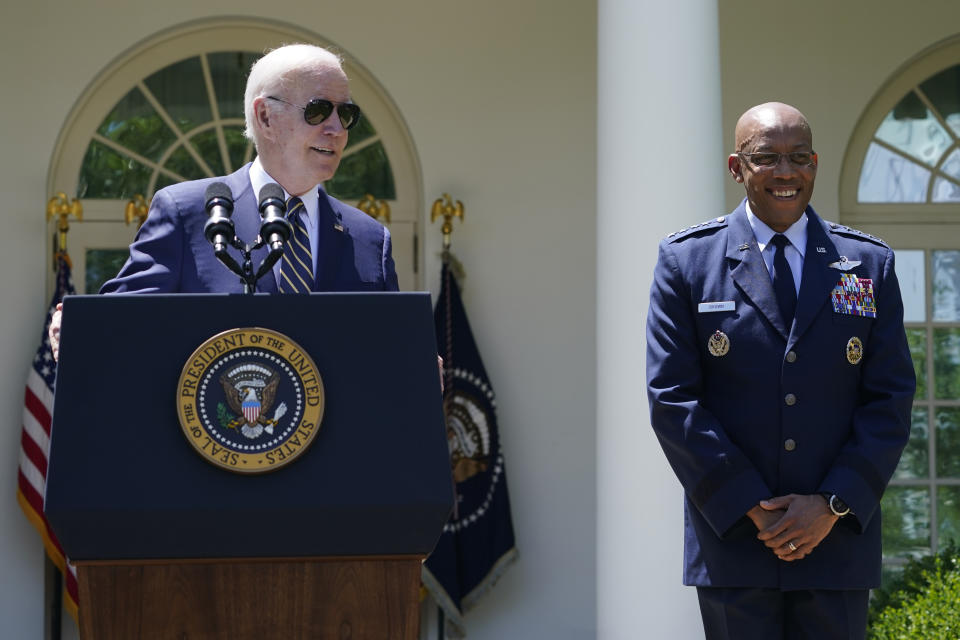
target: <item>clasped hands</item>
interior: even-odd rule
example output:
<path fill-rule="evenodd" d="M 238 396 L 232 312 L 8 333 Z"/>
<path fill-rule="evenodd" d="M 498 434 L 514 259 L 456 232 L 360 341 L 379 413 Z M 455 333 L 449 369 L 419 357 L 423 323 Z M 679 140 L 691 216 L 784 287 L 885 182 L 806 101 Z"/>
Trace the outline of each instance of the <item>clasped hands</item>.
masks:
<path fill-rule="evenodd" d="M 757 537 L 780 559 L 786 561 L 797 561 L 809 555 L 830 532 L 839 518 L 830 509 L 823 497 L 819 494 L 809 495 L 790 494 L 761 501 L 748 511 L 747 515 L 758 529 Z"/>

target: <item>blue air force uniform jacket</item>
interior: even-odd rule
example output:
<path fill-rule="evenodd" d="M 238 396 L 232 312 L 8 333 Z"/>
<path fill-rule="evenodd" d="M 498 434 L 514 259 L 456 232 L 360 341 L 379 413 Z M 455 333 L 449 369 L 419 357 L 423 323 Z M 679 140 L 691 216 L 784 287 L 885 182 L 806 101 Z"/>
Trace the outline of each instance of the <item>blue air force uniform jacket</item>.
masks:
<path fill-rule="evenodd" d="M 672 235 L 661 242 L 651 293 L 647 329 L 647 381 L 653 428 L 685 492 L 684 584 L 700 586 L 779 588 L 783 590 L 868 588 L 879 586 L 881 557 L 880 499 L 908 439 L 915 377 L 903 326 L 903 307 L 891 249 L 878 238 L 823 220 L 808 206 L 808 237 L 795 321 L 787 327 L 780 317 L 771 281 L 742 204 L 731 214 Z M 762 499 L 791 493 L 812 494 L 825 491 L 838 494 L 852 509 L 810 555 L 796 562 L 782 562 L 756 538 L 757 530 L 744 514 Z M 715 336 L 714 353 L 723 352 L 724 335 L 729 348 L 724 355 L 713 355 L 707 343 Z"/>

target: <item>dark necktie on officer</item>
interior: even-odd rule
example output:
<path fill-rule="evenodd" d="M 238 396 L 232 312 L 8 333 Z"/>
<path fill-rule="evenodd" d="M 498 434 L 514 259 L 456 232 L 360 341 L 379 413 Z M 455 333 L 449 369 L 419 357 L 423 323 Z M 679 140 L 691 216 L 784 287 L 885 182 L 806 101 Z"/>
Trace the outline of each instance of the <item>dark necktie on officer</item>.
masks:
<path fill-rule="evenodd" d="M 793 274 L 785 255 L 785 249 L 791 242 L 782 234 L 775 234 L 770 242 L 777 248 L 773 262 L 773 286 L 779 308 L 784 321 L 788 328 L 792 325 L 797 303 L 797 296 Z"/>
<path fill-rule="evenodd" d="M 299 197 L 292 197 L 287 202 L 287 218 L 293 227 L 293 232 L 283 251 L 278 288 L 281 293 L 308 293 L 312 290 L 314 281 L 313 270 L 313 263 L 310 240 L 303 218 L 307 214 L 303 203 Z"/>

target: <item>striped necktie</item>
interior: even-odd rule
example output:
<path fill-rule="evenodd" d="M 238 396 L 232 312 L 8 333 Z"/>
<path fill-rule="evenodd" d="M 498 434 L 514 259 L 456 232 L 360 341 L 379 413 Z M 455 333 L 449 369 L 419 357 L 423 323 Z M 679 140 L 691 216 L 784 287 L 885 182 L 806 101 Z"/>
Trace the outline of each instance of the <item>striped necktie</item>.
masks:
<path fill-rule="evenodd" d="M 313 263 L 310 239 L 302 217 L 307 214 L 301 198 L 293 197 L 287 201 L 287 218 L 293 227 L 293 232 L 289 240 L 284 246 L 278 288 L 281 293 L 308 293 L 312 290 L 314 281 L 313 270 Z"/>

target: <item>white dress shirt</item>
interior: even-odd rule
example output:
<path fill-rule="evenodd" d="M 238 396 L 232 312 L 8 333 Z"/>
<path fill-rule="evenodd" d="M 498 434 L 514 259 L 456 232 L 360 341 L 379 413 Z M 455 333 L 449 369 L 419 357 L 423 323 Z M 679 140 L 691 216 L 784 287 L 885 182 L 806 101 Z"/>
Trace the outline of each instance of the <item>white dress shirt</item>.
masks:
<path fill-rule="evenodd" d="M 313 263 L 313 273 L 315 278 L 317 265 L 319 236 L 318 232 L 319 216 L 319 197 L 321 184 L 319 184 L 298 197 L 302 200 L 307 214 L 305 218 L 301 213 L 301 218 L 305 224 L 310 240 Z M 262 166 L 258 156 L 251 165 L 249 172 L 250 181 L 254 191 L 255 199 L 259 202 L 260 191 L 265 184 L 277 181 L 270 176 Z M 280 268 L 282 259 L 274 265 L 273 272 L 279 283 L 280 277 Z M 285 201 L 292 196 L 284 188 L 284 195 Z"/>
<path fill-rule="evenodd" d="M 793 276 L 795 289 L 799 295 L 804 257 L 807 241 L 807 231 L 808 217 L 805 213 L 782 234 L 789 240 L 789 244 L 784 249 L 786 258 Z M 752 211 L 748 201 L 746 207 L 748 220 L 753 231 L 772 282 L 773 274 L 773 262 L 777 247 L 771 243 L 773 236 L 777 233 L 757 217 Z"/>

